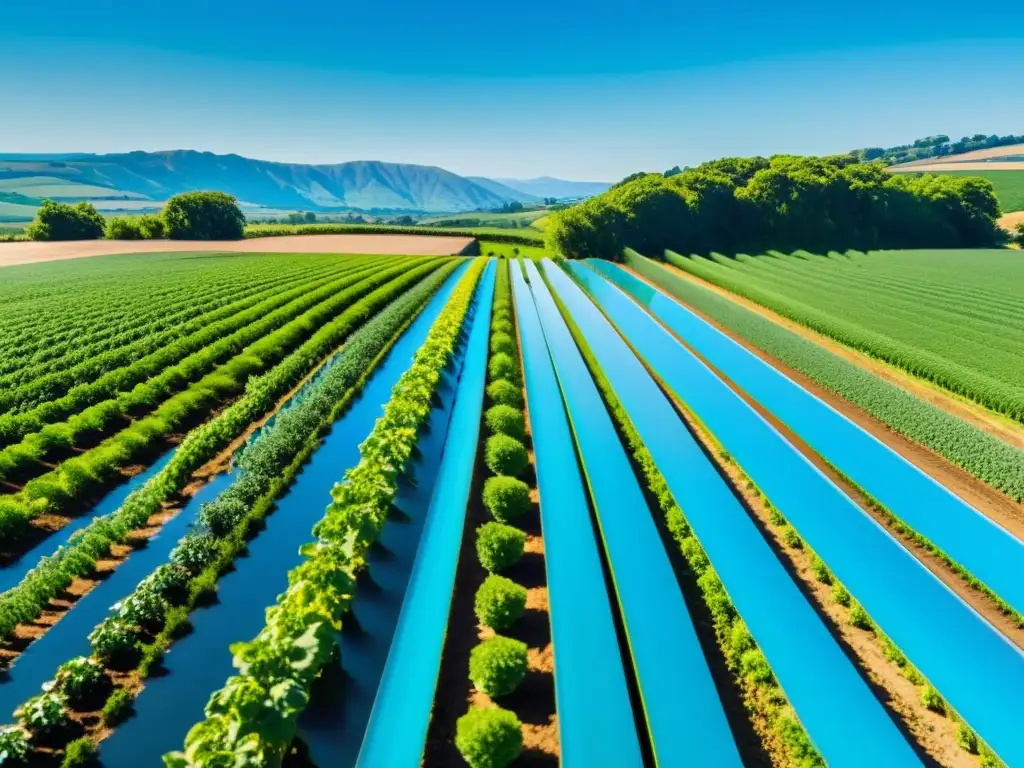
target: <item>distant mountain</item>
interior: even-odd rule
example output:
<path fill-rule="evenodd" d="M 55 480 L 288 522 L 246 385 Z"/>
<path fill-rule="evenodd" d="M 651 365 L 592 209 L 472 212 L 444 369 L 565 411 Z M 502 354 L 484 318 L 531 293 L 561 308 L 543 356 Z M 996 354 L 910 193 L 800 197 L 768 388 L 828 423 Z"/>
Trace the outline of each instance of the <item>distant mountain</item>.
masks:
<path fill-rule="evenodd" d="M 495 180 L 484 177 L 469 176 L 465 178 L 474 183 L 511 202 L 532 203 L 540 203 L 543 198 L 510 187 Z"/>
<path fill-rule="evenodd" d="M 526 180 L 502 178 L 493 180 L 518 192 L 529 194 L 539 198 L 549 197 L 564 198 L 582 198 L 601 194 L 610 187 L 612 183 L 600 182 L 572 181 L 563 180 L 550 177 L 541 177 Z"/>
<path fill-rule="evenodd" d="M 241 201 L 278 209 L 323 211 L 353 209 L 363 211 L 457 212 L 495 209 L 510 201 L 512 192 L 500 194 L 487 187 L 437 167 L 369 161 L 359 161 L 328 165 L 287 164 L 187 150 L 156 152 L 132 152 L 124 154 L 0 155 L 0 186 L 15 192 L 18 179 L 31 180 L 33 189 L 45 188 L 52 197 L 76 198 L 76 185 L 83 185 L 81 197 L 98 198 L 108 189 L 111 196 L 162 201 L 177 193 L 212 188 L 232 194 Z"/>

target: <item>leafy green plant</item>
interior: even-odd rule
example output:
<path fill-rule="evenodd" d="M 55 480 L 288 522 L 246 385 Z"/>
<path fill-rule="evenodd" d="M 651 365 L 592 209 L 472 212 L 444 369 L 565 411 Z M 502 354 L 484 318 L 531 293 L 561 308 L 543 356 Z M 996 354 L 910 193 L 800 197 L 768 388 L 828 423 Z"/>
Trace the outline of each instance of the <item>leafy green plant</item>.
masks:
<path fill-rule="evenodd" d="M 521 410 L 511 406 L 498 404 L 491 407 L 485 413 L 485 422 L 487 427 L 492 434 L 503 434 L 520 441 L 524 440 L 526 435 L 525 419 Z"/>
<path fill-rule="evenodd" d="M 496 476 L 487 479 L 484 484 L 483 497 L 484 503 L 491 514 L 498 522 L 507 523 L 525 514 L 531 506 L 529 485 L 518 479 L 504 476 Z"/>
<path fill-rule="evenodd" d="M 133 698 L 127 689 L 117 688 L 111 694 L 107 700 L 102 710 L 102 718 L 105 725 L 114 726 L 124 721 L 132 711 L 133 703 Z"/>
<path fill-rule="evenodd" d="M 0 729 L 0 765 L 6 766 L 23 764 L 27 759 L 30 748 L 28 734 L 21 726 L 5 726 Z"/>
<path fill-rule="evenodd" d="M 522 724 L 513 712 L 497 707 L 485 708 L 472 708 L 457 721 L 455 743 L 462 757 L 471 768 L 505 768 L 513 762 L 522 750 L 523 743 Z"/>
<path fill-rule="evenodd" d="M 838 604 L 844 607 L 849 607 L 851 602 L 851 597 L 848 591 L 841 584 L 837 583 L 833 585 L 832 592 L 832 599 Z"/>
<path fill-rule="evenodd" d="M 132 594 L 113 607 L 119 616 L 126 624 L 148 629 L 159 629 L 163 624 L 168 606 L 167 602 L 153 590 L 141 587 Z"/>
<path fill-rule="evenodd" d="M 204 532 L 193 532 L 182 538 L 171 554 L 171 562 L 186 569 L 194 575 L 198 574 L 212 562 L 217 553 L 217 544 L 216 539 L 212 534 Z"/>
<path fill-rule="evenodd" d="M 509 579 L 495 574 L 490 574 L 477 590 L 474 606 L 476 615 L 481 624 L 499 631 L 510 626 L 522 615 L 526 604 L 527 592 L 524 587 Z"/>
<path fill-rule="evenodd" d="M 488 375 L 490 380 L 505 379 L 517 384 L 521 382 L 519 367 L 514 358 L 507 354 L 499 352 L 491 357 L 488 363 Z"/>
<path fill-rule="evenodd" d="M 164 206 L 163 216 L 167 238 L 174 240 L 238 240 L 244 236 L 245 218 L 233 196 L 219 192 L 189 192 L 171 197 Z"/>
<path fill-rule="evenodd" d="M 64 759 L 61 764 L 61 768 L 80 768 L 94 764 L 98 757 L 98 751 L 89 738 L 81 737 L 71 742 L 66 746 Z"/>
<path fill-rule="evenodd" d="M 529 458 L 526 448 L 519 440 L 504 434 L 496 434 L 488 438 L 485 444 L 485 462 L 488 468 L 496 474 L 501 475 L 516 476 L 521 474 L 529 464 Z"/>
<path fill-rule="evenodd" d="M 527 666 L 527 645 L 521 641 L 498 635 L 482 642 L 470 652 L 469 676 L 475 687 L 492 698 L 496 698 L 507 695 L 516 689 L 525 677 Z"/>
<path fill-rule="evenodd" d="M 943 715 L 946 711 L 945 703 L 940 695 L 932 686 L 928 685 L 922 691 L 920 695 L 921 703 L 928 709 Z"/>
<path fill-rule="evenodd" d="M 972 754 L 978 754 L 978 738 L 974 731 L 967 726 L 966 723 L 961 722 L 958 726 L 956 739 L 959 746 L 966 751 Z"/>
<path fill-rule="evenodd" d="M 865 610 L 858 604 L 854 604 L 851 609 L 848 618 L 848 622 L 850 625 L 863 630 L 871 630 L 872 624 Z"/>
<path fill-rule="evenodd" d="M 515 384 L 505 379 L 497 379 L 488 385 L 486 392 L 491 401 L 497 404 L 506 405 L 515 408 L 521 409 L 524 404 L 521 388 Z"/>
<path fill-rule="evenodd" d="M 42 735 L 48 735 L 65 727 L 69 723 L 65 700 L 59 693 L 47 692 L 29 699 L 19 709 L 17 715 L 19 723 L 25 728 Z"/>
<path fill-rule="evenodd" d="M 786 545 L 794 549 L 800 549 L 803 547 L 803 543 L 800 537 L 792 526 L 787 525 L 783 530 L 783 539 Z"/>
<path fill-rule="evenodd" d="M 77 657 L 66 662 L 59 667 L 55 679 L 55 690 L 65 696 L 71 705 L 81 705 L 86 703 L 101 692 L 107 680 L 106 672 L 100 663 L 89 657 Z"/>
<path fill-rule="evenodd" d="M 94 653 L 100 660 L 109 665 L 120 667 L 134 664 L 140 649 L 138 639 L 134 632 L 120 619 L 115 617 L 110 617 L 95 628 L 88 638 Z"/>
<path fill-rule="evenodd" d="M 524 532 L 512 526 L 496 522 L 488 522 L 477 528 L 476 549 L 479 561 L 484 568 L 493 573 L 503 570 L 519 561 L 523 555 L 526 536 Z"/>
<path fill-rule="evenodd" d="M 821 558 L 814 554 L 811 560 L 811 569 L 814 576 L 817 581 L 825 585 L 832 585 L 832 580 L 831 573 Z"/>
<path fill-rule="evenodd" d="M 35 219 L 24 231 L 31 240 L 58 241 L 96 239 L 104 235 L 105 221 L 91 203 L 83 202 L 73 205 L 44 200 L 37 212 Z"/>
<path fill-rule="evenodd" d="M 515 355 L 517 349 L 514 338 L 508 333 L 501 331 L 497 331 L 491 336 L 490 343 L 490 349 L 492 353 L 504 353 L 511 356 Z"/>

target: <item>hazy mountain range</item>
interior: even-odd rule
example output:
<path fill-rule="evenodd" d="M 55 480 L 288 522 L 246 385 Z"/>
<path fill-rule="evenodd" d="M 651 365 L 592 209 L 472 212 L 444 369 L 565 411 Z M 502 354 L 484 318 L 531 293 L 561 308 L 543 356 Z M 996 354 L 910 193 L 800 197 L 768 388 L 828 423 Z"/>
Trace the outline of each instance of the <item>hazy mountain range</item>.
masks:
<path fill-rule="evenodd" d="M 0 191 L 13 203 L 12 194 L 27 198 L 131 200 L 134 207 L 144 206 L 146 201 L 162 202 L 175 193 L 210 188 L 230 193 L 245 203 L 288 210 L 448 213 L 493 209 L 514 201 L 532 204 L 544 197 L 586 197 L 607 189 L 608 184 L 566 181 L 548 178 L 525 180 L 463 177 L 437 167 L 372 161 L 358 161 L 327 165 L 280 163 L 187 150 L 98 155 L 92 154 L 34 155 L 0 153 Z"/>

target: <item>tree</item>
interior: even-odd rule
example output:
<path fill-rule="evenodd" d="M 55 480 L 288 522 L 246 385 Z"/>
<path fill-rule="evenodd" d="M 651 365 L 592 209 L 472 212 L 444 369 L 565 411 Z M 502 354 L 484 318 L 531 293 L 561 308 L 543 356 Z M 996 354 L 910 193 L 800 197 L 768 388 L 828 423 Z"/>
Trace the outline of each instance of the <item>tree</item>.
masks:
<path fill-rule="evenodd" d="M 245 218 L 238 206 L 235 197 L 222 192 L 190 192 L 172 197 L 167 203 L 163 212 L 166 234 L 169 239 L 190 240 L 233 240 L 242 239 L 244 232 Z"/>
<path fill-rule="evenodd" d="M 317 216 L 314 212 L 306 212 L 304 215 L 304 221 L 307 223 L 312 223 L 316 222 Z"/>
<path fill-rule="evenodd" d="M 288 224 L 299 224 L 303 223 L 305 219 L 303 214 L 299 212 L 293 212 L 288 214 Z"/>
<path fill-rule="evenodd" d="M 35 219 L 26 229 L 26 233 L 32 240 L 51 241 L 61 241 L 95 239 L 103 238 L 105 229 L 105 220 L 90 203 L 84 202 L 74 205 L 70 205 L 44 199 Z"/>

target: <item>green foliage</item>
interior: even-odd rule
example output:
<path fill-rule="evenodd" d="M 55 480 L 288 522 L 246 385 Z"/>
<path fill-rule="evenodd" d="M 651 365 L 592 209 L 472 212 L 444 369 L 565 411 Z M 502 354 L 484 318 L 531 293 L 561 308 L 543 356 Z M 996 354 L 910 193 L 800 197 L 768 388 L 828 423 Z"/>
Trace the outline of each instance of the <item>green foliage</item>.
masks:
<path fill-rule="evenodd" d="M 102 717 L 104 724 L 111 726 L 115 726 L 125 720 L 131 713 L 133 706 L 133 698 L 127 689 L 117 688 L 111 694 L 102 709 Z"/>
<path fill-rule="evenodd" d="M 485 445 L 485 462 L 489 469 L 496 474 L 502 474 L 512 476 L 521 475 L 528 465 L 529 459 L 525 446 L 516 439 L 503 434 L 496 434 L 488 438 Z"/>
<path fill-rule="evenodd" d="M 521 684 L 525 677 L 527 666 L 527 645 L 521 641 L 498 635 L 482 642 L 470 651 L 469 676 L 475 687 L 493 698 L 499 698 L 512 692 Z"/>
<path fill-rule="evenodd" d="M 1018 245 L 1024 248 L 1024 223 L 1021 223 L 1016 226 L 1014 235 L 1013 236 L 1013 242 Z"/>
<path fill-rule="evenodd" d="M 526 606 L 527 592 L 525 588 L 509 579 L 491 573 L 477 590 L 474 606 L 476 615 L 481 624 L 496 630 L 502 630 L 512 625 L 522 614 Z"/>
<path fill-rule="evenodd" d="M 135 240 L 158 239 L 163 237 L 165 230 L 163 219 L 154 215 L 114 217 L 106 222 L 105 235 L 107 239 L 126 240 Z"/>
<path fill-rule="evenodd" d="M 513 762 L 521 752 L 523 743 L 522 724 L 514 713 L 497 707 L 482 709 L 473 707 L 457 721 L 455 743 L 462 757 L 471 768 L 505 768 Z"/>
<path fill-rule="evenodd" d="M 497 353 L 492 356 L 488 363 L 488 372 L 490 380 L 505 379 L 517 384 L 521 383 L 519 365 L 513 357 L 505 353 Z"/>
<path fill-rule="evenodd" d="M 292 235 L 345 234 L 415 234 L 431 236 L 462 237 L 485 237 L 489 241 L 530 246 L 540 244 L 542 240 L 541 233 L 528 230 L 519 230 L 514 233 L 503 232 L 492 229 L 454 229 L 429 226 L 405 226 L 321 223 L 292 226 L 249 225 L 245 229 L 245 238 L 253 238 Z"/>
<path fill-rule="evenodd" d="M 63 664 L 58 668 L 55 680 L 55 690 L 65 696 L 71 705 L 76 706 L 86 703 L 94 697 L 102 690 L 107 678 L 104 668 L 94 659 L 87 657 L 76 657 Z"/>
<path fill-rule="evenodd" d="M 521 409 L 524 405 L 524 401 L 520 387 L 505 379 L 498 379 L 489 384 L 486 391 L 489 398 L 496 404 L 506 405 L 514 408 Z"/>
<path fill-rule="evenodd" d="M 920 697 L 921 703 L 928 709 L 943 715 L 946 709 L 944 701 L 937 691 L 933 687 L 929 685 L 922 690 Z"/>
<path fill-rule="evenodd" d="M 50 241 L 60 241 L 97 239 L 103 237 L 106 223 L 91 203 L 83 202 L 73 205 L 44 200 L 37 213 L 36 218 L 25 230 L 27 236 L 33 240 Z"/>
<path fill-rule="evenodd" d="M 957 141 L 951 141 L 949 136 L 945 135 L 930 136 L 915 140 L 912 144 L 883 148 L 876 147 L 854 150 L 849 154 L 862 160 L 881 160 L 887 163 L 896 164 L 931 158 L 943 158 L 978 150 L 1024 143 L 1024 136 L 1009 135 L 1003 136 L 978 134 L 970 137 L 966 136 Z"/>
<path fill-rule="evenodd" d="M 825 250 L 837 248 L 970 247 L 997 245 L 1003 240 L 995 221 L 1000 211 L 991 183 L 981 179 L 928 175 L 890 174 L 881 163 L 858 163 L 850 156 L 798 157 L 781 155 L 770 158 L 729 158 L 706 163 L 670 177 L 648 173 L 578 205 L 552 215 L 545 231 L 547 248 L 565 257 L 620 259 L 624 247 L 657 254 L 668 248 L 694 253 L 749 253 L 771 248 L 790 250 L 798 248 Z"/>
<path fill-rule="evenodd" d="M 956 739 L 959 746 L 966 751 L 972 754 L 978 754 L 978 739 L 976 734 L 965 723 L 961 722 L 958 726 Z"/>
<path fill-rule="evenodd" d="M 171 197 L 164 206 L 163 215 L 166 235 L 169 239 L 182 240 L 237 240 L 243 238 L 245 227 L 245 218 L 233 196 L 219 192 L 189 192 Z"/>
<path fill-rule="evenodd" d="M 523 531 L 512 526 L 496 522 L 488 522 L 477 528 L 476 549 L 480 563 L 484 568 L 493 573 L 500 571 L 518 562 L 523 555 L 526 535 Z"/>
<path fill-rule="evenodd" d="M 120 667 L 133 665 L 140 650 L 140 645 L 136 635 L 120 618 L 110 617 L 94 629 L 88 638 L 94 654 L 103 662 L 110 666 Z"/>
<path fill-rule="evenodd" d="M 816 555 L 813 555 L 811 561 L 811 569 L 817 581 L 828 586 L 832 584 L 832 575 L 822 559 Z"/>
<path fill-rule="evenodd" d="M 26 701 L 19 709 L 17 715 L 19 723 L 25 728 L 37 734 L 50 734 L 64 728 L 69 722 L 65 699 L 59 694 L 50 692 L 38 695 Z"/>
<path fill-rule="evenodd" d="M 30 746 L 28 735 L 24 729 L 18 726 L 5 726 L 0 728 L 0 765 L 18 765 L 25 762 L 29 754 Z"/>
<path fill-rule="evenodd" d="M 858 604 L 854 604 L 849 612 L 848 621 L 850 625 L 863 630 L 872 630 L 872 624 L 865 610 Z"/>
<path fill-rule="evenodd" d="M 995 486 L 1017 501 L 1024 501 L 1024 452 L 843 358 L 744 307 L 633 253 L 626 252 L 626 261 L 630 267 L 779 361 L 805 374 L 819 385 L 847 399 L 887 425 L 895 431 L 923 444 L 980 479 Z M 912 254 L 878 254 L 862 261 L 863 268 L 898 270 L 915 286 L 926 285 L 930 275 L 947 274 L 955 281 L 978 280 L 971 287 L 971 293 L 980 294 L 985 284 L 995 287 L 1010 280 L 1006 274 L 1000 279 L 1002 258 L 975 253 L 950 255 L 936 252 L 914 259 Z"/>
<path fill-rule="evenodd" d="M 507 523 L 525 514 L 531 506 L 529 485 L 518 479 L 504 476 L 497 476 L 486 479 L 484 487 L 483 496 L 484 503 L 497 522 Z"/>
<path fill-rule="evenodd" d="M 851 603 L 851 597 L 848 591 L 841 584 L 837 583 L 833 585 L 832 592 L 832 599 L 838 604 L 844 607 L 849 607 Z"/>
<path fill-rule="evenodd" d="M 81 737 L 71 742 L 66 746 L 64 759 L 61 764 L 61 768 L 79 768 L 94 765 L 98 757 L 98 751 L 89 738 Z"/>
<path fill-rule="evenodd" d="M 803 546 L 802 540 L 793 527 L 788 525 L 783 528 L 783 540 L 788 547 L 795 549 L 801 549 Z"/>
<path fill-rule="evenodd" d="M 485 422 L 488 429 L 492 434 L 503 434 L 520 441 L 524 440 L 526 435 L 525 419 L 521 410 L 508 405 L 499 404 L 488 409 L 485 414 Z"/>
<path fill-rule="evenodd" d="M 497 331 L 492 336 L 490 340 L 490 349 L 493 354 L 499 352 L 511 355 L 515 355 L 517 351 L 515 340 L 509 333 L 502 331 Z"/>
<path fill-rule="evenodd" d="M 301 549 L 305 560 L 289 573 L 289 587 L 266 613 L 266 626 L 253 641 L 232 645 L 236 674 L 211 696 L 205 711 L 206 719 L 194 727 L 186 737 L 185 752 L 165 755 L 165 764 L 173 766 L 204 765 L 216 763 L 256 766 L 279 764 L 294 736 L 298 718 L 308 702 L 310 688 L 332 656 L 341 622 L 356 588 L 356 577 L 365 565 L 368 552 L 390 515 L 401 472 L 413 454 L 419 429 L 429 416 L 441 373 L 456 348 L 471 301 L 485 263 L 479 259 L 464 275 L 415 356 L 411 367 L 400 377 L 380 419 L 360 446 L 360 460 L 332 490 L 332 503 L 313 531 L 316 540 Z"/>

